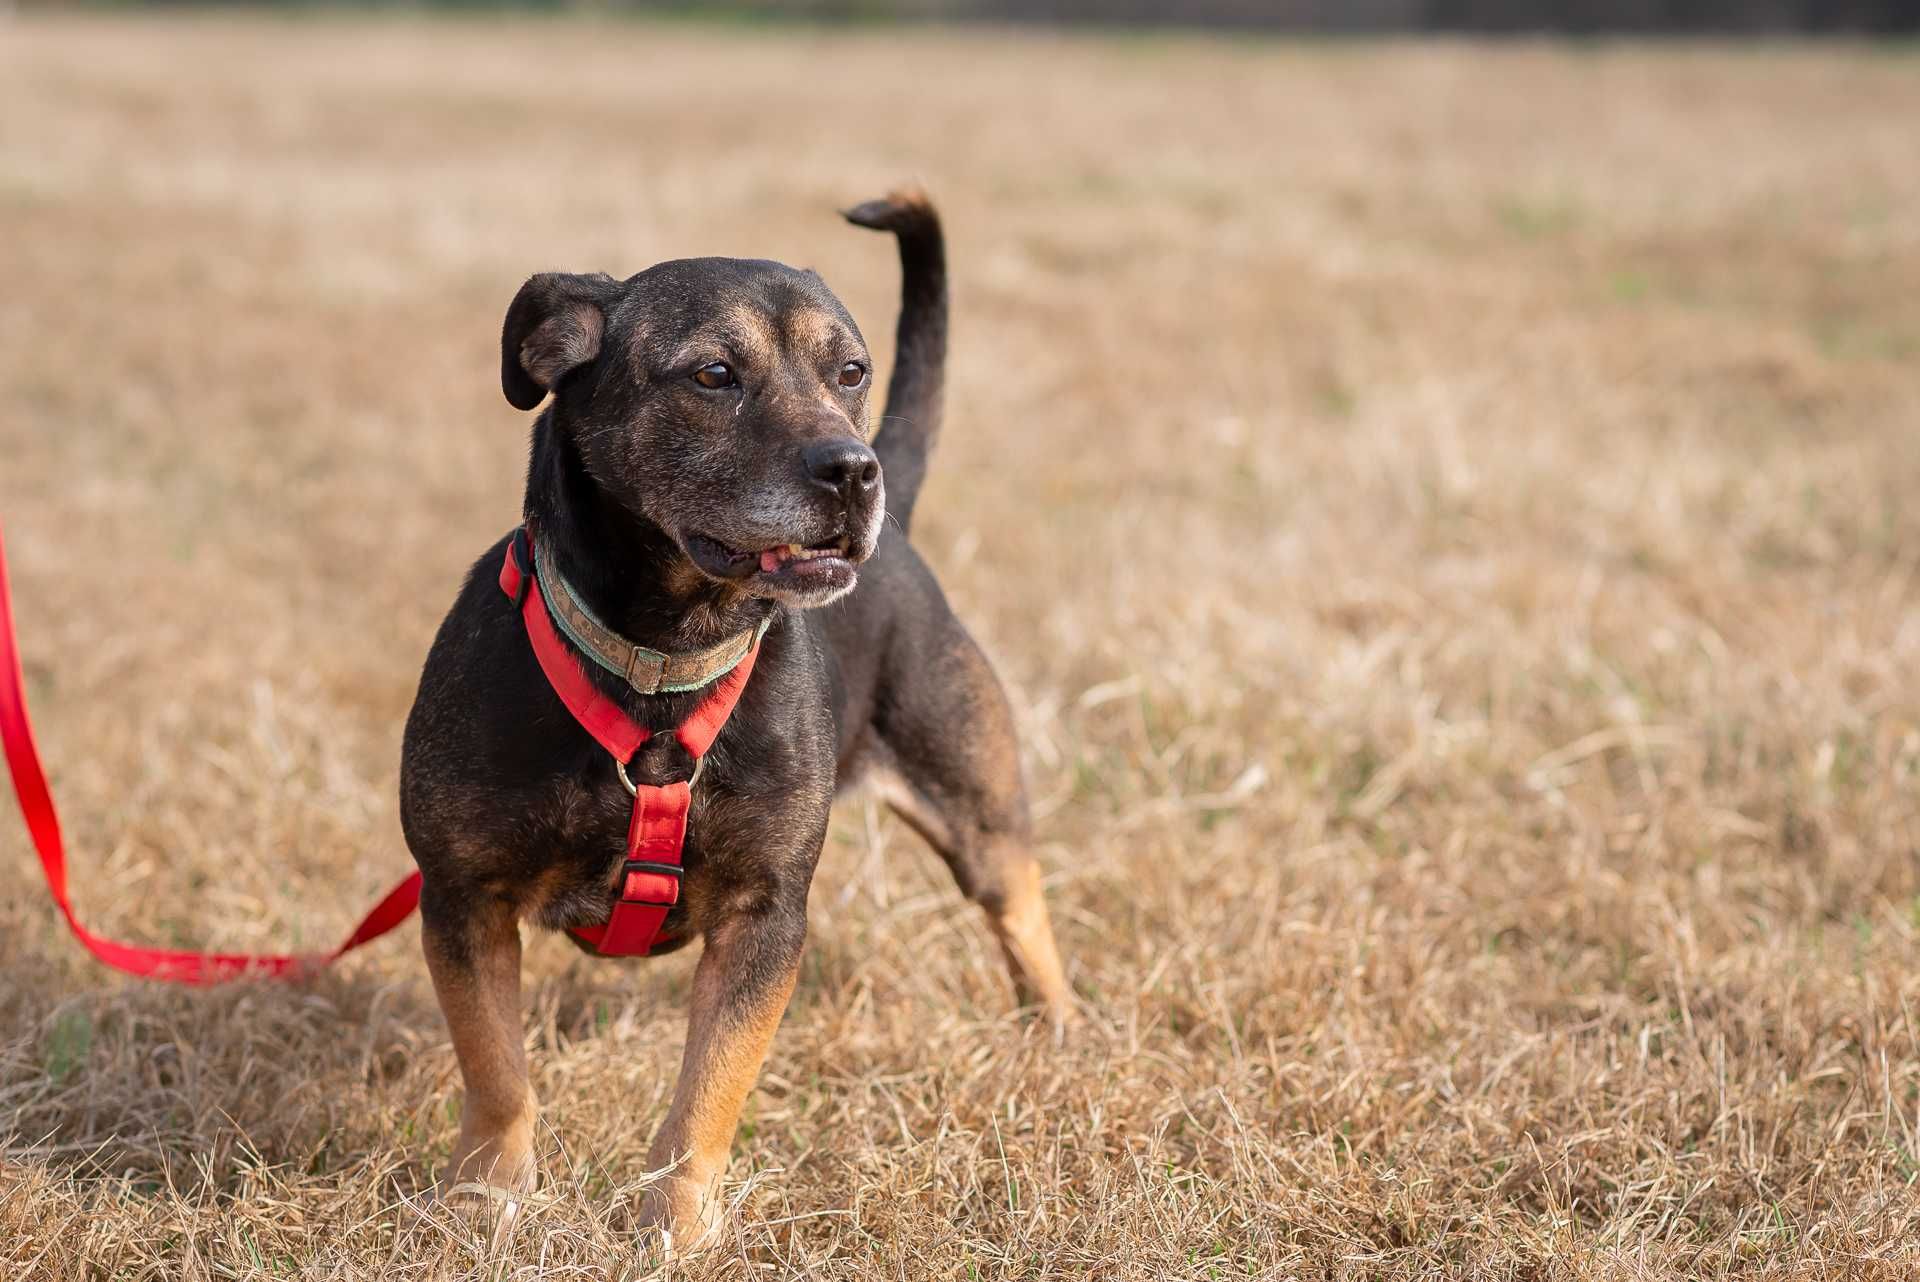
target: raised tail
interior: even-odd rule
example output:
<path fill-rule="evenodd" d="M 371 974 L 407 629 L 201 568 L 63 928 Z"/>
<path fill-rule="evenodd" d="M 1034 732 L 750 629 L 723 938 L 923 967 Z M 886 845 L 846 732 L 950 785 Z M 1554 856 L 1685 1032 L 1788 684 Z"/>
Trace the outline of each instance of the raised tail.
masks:
<path fill-rule="evenodd" d="M 902 304 L 897 326 L 896 354 L 883 418 L 873 446 L 883 467 L 887 509 L 903 533 L 910 527 L 912 512 L 941 423 L 948 320 L 948 293 L 943 236 L 937 213 L 925 194 L 910 190 L 863 203 L 843 212 L 846 219 L 859 226 L 891 232 L 897 237 L 902 265 Z"/>

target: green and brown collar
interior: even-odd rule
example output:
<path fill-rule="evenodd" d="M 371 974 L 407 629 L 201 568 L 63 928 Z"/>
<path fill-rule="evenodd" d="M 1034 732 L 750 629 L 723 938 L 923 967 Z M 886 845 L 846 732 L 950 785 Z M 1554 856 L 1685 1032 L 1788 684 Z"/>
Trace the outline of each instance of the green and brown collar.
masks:
<path fill-rule="evenodd" d="M 542 594 L 557 626 L 575 646 L 602 668 L 624 679 L 635 691 L 644 694 L 685 692 L 700 689 L 732 671 L 753 649 L 771 622 L 770 616 L 756 628 L 748 629 L 702 650 L 670 654 L 632 643 L 605 625 L 580 599 L 552 561 L 549 543 L 540 542 L 534 550 L 539 580 L 546 590 Z"/>

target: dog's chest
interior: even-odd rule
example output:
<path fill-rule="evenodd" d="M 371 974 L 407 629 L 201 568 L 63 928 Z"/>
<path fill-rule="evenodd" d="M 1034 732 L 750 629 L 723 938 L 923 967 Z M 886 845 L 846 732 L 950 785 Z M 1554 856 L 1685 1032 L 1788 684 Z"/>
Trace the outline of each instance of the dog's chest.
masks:
<path fill-rule="evenodd" d="M 527 813 L 533 869 L 526 884 L 531 892 L 523 908 L 525 915 L 552 929 L 603 925 L 609 918 L 627 849 L 635 799 L 619 785 L 598 786 L 567 777 L 553 782 Z M 696 784 L 678 861 L 684 869 L 680 901 L 669 914 L 664 933 L 677 935 L 697 925 L 693 909 L 705 898 L 708 880 L 734 881 L 750 842 L 733 816 L 734 798 L 719 795 L 703 783 Z"/>

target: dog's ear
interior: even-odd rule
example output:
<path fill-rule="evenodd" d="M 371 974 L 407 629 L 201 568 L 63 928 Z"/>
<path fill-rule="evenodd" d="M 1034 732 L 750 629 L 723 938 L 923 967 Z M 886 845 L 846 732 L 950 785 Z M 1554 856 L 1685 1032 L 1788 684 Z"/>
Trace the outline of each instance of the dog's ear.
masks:
<path fill-rule="evenodd" d="M 502 332 L 502 384 L 505 397 L 516 409 L 534 409 L 568 372 L 593 359 L 599 352 L 606 322 L 606 312 L 618 296 L 620 282 L 604 274 L 541 273 L 530 278 L 520 289 L 507 310 Z"/>

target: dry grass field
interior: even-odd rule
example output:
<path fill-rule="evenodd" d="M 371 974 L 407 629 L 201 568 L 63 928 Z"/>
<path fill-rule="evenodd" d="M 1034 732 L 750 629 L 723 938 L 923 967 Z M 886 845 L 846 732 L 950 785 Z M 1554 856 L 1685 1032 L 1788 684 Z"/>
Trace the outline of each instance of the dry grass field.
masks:
<path fill-rule="evenodd" d="M 1062 1049 L 1017 1014 L 984 926 L 914 836 L 859 799 L 841 807 L 815 887 L 807 967 L 734 1153 L 728 1235 L 707 1258 L 660 1263 L 626 1225 L 679 1054 L 691 958 L 594 964 L 551 936 L 530 943 L 528 1034 L 547 1128 L 544 1188 L 505 1233 L 423 1204 L 453 1136 L 458 1079 L 411 925 L 311 984 L 193 991 L 125 981 L 85 959 L 52 912 L 10 799 L 0 808 L 0 1274 L 8 1278 L 1903 1278 L 1920 1263 L 1920 61 L 1910 49 L 1291 44 L 978 32 L 208 17 L 16 21 L 0 27 L 0 492 L 35 712 L 75 856 L 82 918 L 142 942 L 272 950 L 329 945 L 409 864 L 395 816 L 399 731 L 428 641 L 472 557 L 516 521 L 528 423 L 498 393 L 499 316 L 526 274 L 733 252 L 814 265 L 844 296 L 886 365 L 898 279 L 889 243 L 839 224 L 833 209 L 917 177 L 944 203 L 957 282 L 951 416 L 915 535 L 1014 692 L 1059 934 L 1088 1019 Z"/>

